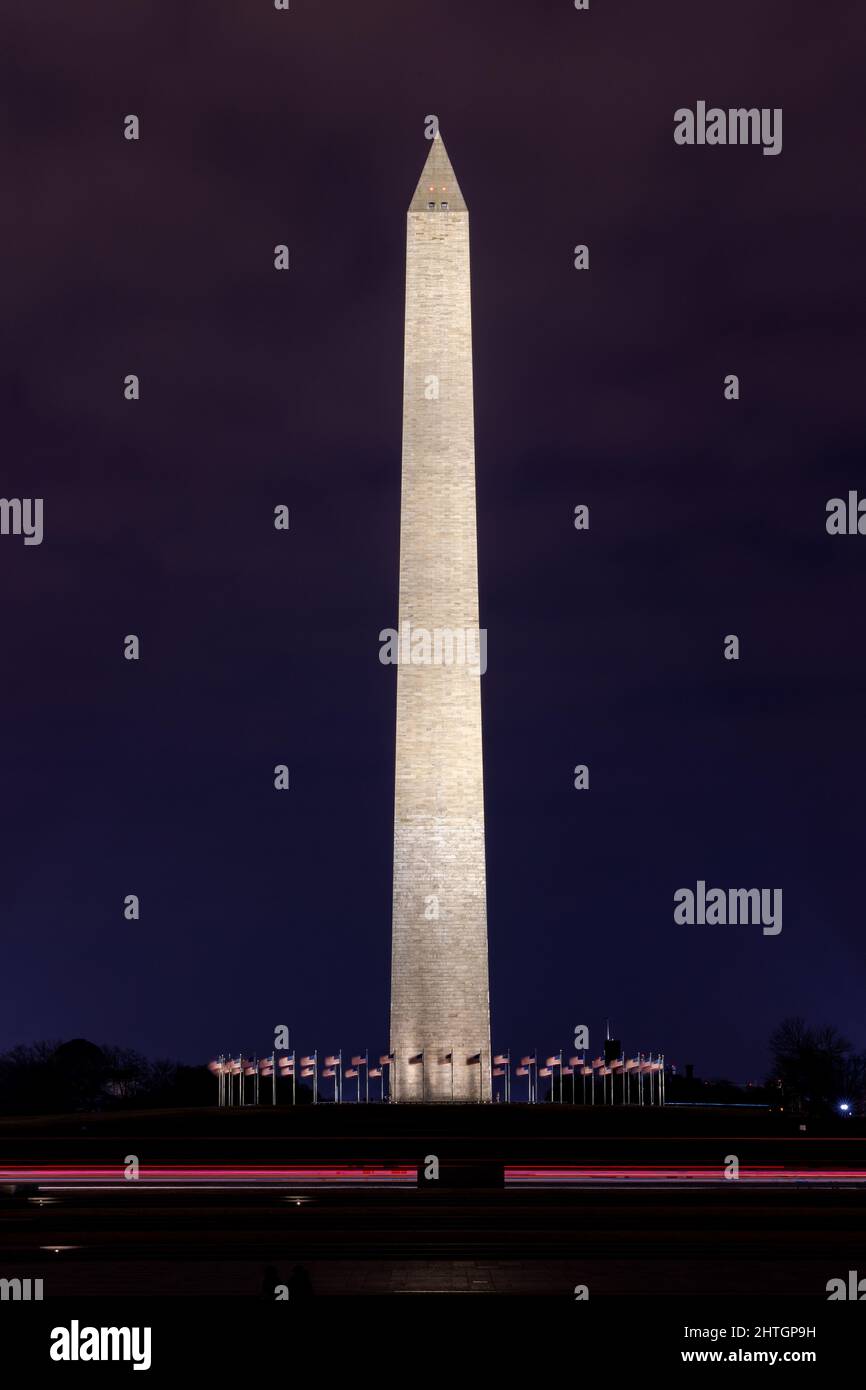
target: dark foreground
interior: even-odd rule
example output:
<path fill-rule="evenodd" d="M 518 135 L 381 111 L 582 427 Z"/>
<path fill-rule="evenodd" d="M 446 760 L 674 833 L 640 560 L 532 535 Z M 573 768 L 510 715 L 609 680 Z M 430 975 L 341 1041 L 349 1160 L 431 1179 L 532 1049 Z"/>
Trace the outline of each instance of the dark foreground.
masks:
<path fill-rule="evenodd" d="M 827 1299 L 827 1282 L 866 1268 L 866 1143 L 860 1121 L 805 1127 L 784 1116 L 740 1112 L 586 1112 L 565 1107 L 428 1109 L 344 1106 L 290 1111 L 212 1111 L 95 1116 L 0 1123 L 0 1277 L 43 1278 L 45 1296 L 217 1296 L 273 1299 L 275 1286 L 285 1286 L 295 1299 L 339 1295 L 500 1295 L 575 1298 L 576 1288 L 591 1297 Z M 132 1155 L 140 1165 L 138 1179 L 123 1177 Z M 741 1167 L 738 1180 L 724 1178 L 733 1156 Z M 440 1166 L 439 1178 L 423 1178 L 432 1157 Z"/>
<path fill-rule="evenodd" d="M 865 1264 L 863 1195 L 835 1191 L 755 1192 L 732 1189 L 709 1192 L 518 1191 L 434 1193 L 424 1190 L 279 1193 L 150 1193 L 140 1188 L 114 1193 L 70 1193 L 48 1207 L 7 1199 L 0 1213 L 4 1274 L 44 1278 L 45 1297 L 74 1295 L 256 1296 L 267 1292 L 268 1282 L 288 1284 L 297 1265 L 306 1269 L 313 1296 L 459 1292 L 515 1295 L 574 1296 L 574 1287 L 585 1284 L 592 1297 L 612 1295 L 826 1297 L 827 1280 Z"/>

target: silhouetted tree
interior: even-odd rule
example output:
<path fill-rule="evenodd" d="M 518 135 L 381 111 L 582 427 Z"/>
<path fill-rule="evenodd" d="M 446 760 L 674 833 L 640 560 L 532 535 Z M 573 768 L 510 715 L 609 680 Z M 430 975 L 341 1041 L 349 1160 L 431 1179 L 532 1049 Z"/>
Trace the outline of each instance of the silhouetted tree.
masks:
<path fill-rule="evenodd" d="M 835 1027 L 827 1025 L 820 1028 L 811 1028 L 802 1017 L 793 1016 L 783 1020 L 771 1035 L 770 1043 L 775 1079 L 781 1087 L 785 1104 L 797 1113 L 826 1114 L 835 1108 L 843 1098 L 858 1108 L 862 1107 L 866 1085 L 866 1056 L 854 1053 L 852 1045 Z"/>
<path fill-rule="evenodd" d="M 186 1065 L 162 1058 L 152 1062 L 134 1050 L 110 1045 L 98 1046 L 85 1039 L 74 1039 L 66 1042 L 42 1041 L 29 1045 L 19 1045 L 0 1055 L 0 1114 L 55 1114 L 106 1109 L 215 1106 L 217 1099 L 216 1080 L 206 1066 Z M 313 1098 L 310 1087 L 297 1086 L 297 1104 L 310 1104 Z M 283 1105 L 291 1099 L 290 1082 L 282 1080 L 278 1096 Z M 263 1103 L 270 1102 L 270 1082 L 264 1080 Z"/>

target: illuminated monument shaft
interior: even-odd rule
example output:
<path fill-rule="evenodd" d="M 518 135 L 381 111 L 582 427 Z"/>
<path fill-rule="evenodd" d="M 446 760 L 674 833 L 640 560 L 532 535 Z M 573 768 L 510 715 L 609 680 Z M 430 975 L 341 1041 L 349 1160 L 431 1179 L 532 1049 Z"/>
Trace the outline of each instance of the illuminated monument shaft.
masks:
<path fill-rule="evenodd" d="M 491 1073 L 480 684 L 475 477 L 468 212 L 441 139 L 436 136 L 407 216 L 407 238 L 399 623 L 403 649 L 398 670 L 391 999 L 391 1096 L 398 1101 L 488 1101 L 491 1093 Z"/>

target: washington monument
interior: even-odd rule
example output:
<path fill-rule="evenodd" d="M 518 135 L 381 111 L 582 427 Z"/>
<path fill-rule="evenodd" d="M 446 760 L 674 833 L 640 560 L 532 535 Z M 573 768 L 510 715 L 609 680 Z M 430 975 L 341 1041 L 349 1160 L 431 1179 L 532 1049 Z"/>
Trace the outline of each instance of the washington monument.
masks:
<path fill-rule="evenodd" d="M 391 993 L 391 1094 L 399 1102 L 490 1101 L 491 1071 L 480 682 L 487 645 L 479 629 L 468 211 L 444 145 L 437 132 L 407 215 L 400 570 Z"/>

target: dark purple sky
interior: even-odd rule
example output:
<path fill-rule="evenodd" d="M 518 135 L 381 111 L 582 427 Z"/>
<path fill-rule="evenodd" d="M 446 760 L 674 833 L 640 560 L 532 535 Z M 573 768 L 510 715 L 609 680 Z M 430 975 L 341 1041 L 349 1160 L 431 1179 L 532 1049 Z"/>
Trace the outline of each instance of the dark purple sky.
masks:
<path fill-rule="evenodd" d="M 494 1046 L 567 1048 L 574 1025 L 612 1019 L 627 1044 L 741 1079 L 764 1074 L 768 1030 L 789 1012 L 836 1023 L 863 1048 L 866 538 L 827 537 L 826 499 L 866 485 L 863 460 L 866 203 L 862 173 L 865 21 L 857 4 L 596 0 L 581 14 L 566 0 L 303 2 L 280 14 L 265 0 L 79 0 L 73 5 L 6 0 L 2 77 L 13 115 L 5 178 L 4 497 L 45 497 L 43 546 L 0 536 L 0 622 L 3 680 L 0 1044 L 78 1034 L 196 1060 L 226 1049 L 264 1050 L 280 1022 L 300 1048 L 383 1048 L 387 1035 L 395 673 L 378 663 L 378 630 L 396 622 L 405 212 L 426 154 L 424 116 L 436 113 L 471 213 L 481 600 L 490 661 L 483 683 Z M 672 893 L 702 877 L 714 886 L 783 888 L 784 929 L 773 939 L 756 927 L 676 927 Z M 784 108 L 784 149 L 676 147 L 672 113 L 696 103 Z M 591 505 L 591 532 L 578 536 L 570 523 L 577 502 Z M 142 401 L 123 402 L 125 373 L 141 374 Z M 141 923 L 123 921 L 122 898 L 141 894 Z M 271 789 L 276 762 L 291 765 L 291 792 Z M 575 763 L 591 766 L 590 793 L 571 790 Z M 120 656 L 128 632 L 143 639 L 138 666 Z M 275 243 L 291 245 L 291 272 L 271 268 Z M 572 270 L 575 243 L 590 244 L 591 272 Z M 741 662 L 722 660 L 723 636 L 740 634 Z M 272 530 L 272 508 L 291 506 L 289 535 Z M 121 138 L 126 113 L 141 116 L 140 143 Z M 740 374 L 742 400 L 722 400 L 727 372 Z"/>

